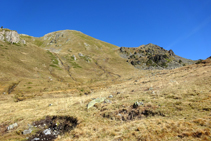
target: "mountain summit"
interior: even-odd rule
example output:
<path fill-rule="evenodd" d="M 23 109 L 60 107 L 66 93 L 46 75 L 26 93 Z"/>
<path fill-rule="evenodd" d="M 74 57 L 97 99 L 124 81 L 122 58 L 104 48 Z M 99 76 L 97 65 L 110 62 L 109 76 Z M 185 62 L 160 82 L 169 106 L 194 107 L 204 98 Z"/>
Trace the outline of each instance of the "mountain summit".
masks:
<path fill-rule="evenodd" d="M 81 32 L 73 30 L 63 30 L 50 33 L 38 38 L 23 34 L 18 34 L 17 32 L 6 29 L 1 29 L 0 35 L 1 35 L 0 45 L 1 49 L 0 52 L 0 60 L 2 64 L 0 68 L 1 74 L 0 80 L 4 83 L 6 89 L 14 83 L 18 83 L 16 90 L 25 91 L 45 91 L 61 89 L 67 89 L 79 85 L 84 85 L 108 83 L 118 82 L 131 77 L 133 74 L 140 73 L 139 69 L 147 70 L 152 69 L 172 69 L 193 63 L 195 62 L 178 56 L 171 50 L 168 51 L 154 44 L 149 44 L 134 48 L 119 47 L 99 40 L 84 34 Z M 29 82 L 33 82 L 34 85 L 29 85 Z M 44 85 L 37 85 L 41 83 Z M 61 87 L 57 88 L 59 84 Z"/>

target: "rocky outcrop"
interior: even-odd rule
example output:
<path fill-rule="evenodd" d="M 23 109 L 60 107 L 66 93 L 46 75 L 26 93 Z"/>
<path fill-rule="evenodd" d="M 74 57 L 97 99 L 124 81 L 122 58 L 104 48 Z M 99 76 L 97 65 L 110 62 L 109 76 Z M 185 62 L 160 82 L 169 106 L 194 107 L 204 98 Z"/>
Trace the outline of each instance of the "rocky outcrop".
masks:
<path fill-rule="evenodd" d="M 16 32 L 18 31 L 7 30 L 9 29 L 1 29 L 0 32 L 0 41 L 6 41 L 12 43 L 19 43 L 21 41 L 22 44 L 26 44 L 26 41 L 24 40 L 20 40 L 20 37 L 18 33 Z"/>
<path fill-rule="evenodd" d="M 119 50 L 119 52 L 120 56 L 128 60 L 125 61 L 129 63 L 139 69 L 145 69 L 143 70 L 154 69 L 172 69 L 176 68 L 181 67 L 187 64 L 193 64 L 194 62 L 194 61 L 187 59 L 181 57 L 174 54 L 173 50 L 166 50 L 161 47 L 157 46 L 159 45 L 150 44 L 144 45 L 139 46 L 141 47 L 133 48 L 121 47 Z"/>
<path fill-rule="evenodd" d="M 6 41 L 13 43 L 18 43 L 20 40 L 18 33 L 15 31 L 6 31 L 5 34 Z"/>
<path fill-rule="evenodd" d="M 175 56 L 174 52 L 170 49 L 169 51 L 168 51 L 170 56 Z"/>

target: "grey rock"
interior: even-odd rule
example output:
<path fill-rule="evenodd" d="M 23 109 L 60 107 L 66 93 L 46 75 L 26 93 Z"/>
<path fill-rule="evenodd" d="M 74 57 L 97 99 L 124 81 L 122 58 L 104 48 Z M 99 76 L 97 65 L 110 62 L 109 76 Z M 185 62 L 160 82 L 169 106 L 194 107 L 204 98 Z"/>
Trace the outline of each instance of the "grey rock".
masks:
<path fill-rule="evenodd" d="M 26 41 L 25 40 L 21 40 L 22 45 L 23 44 L 26 44 Z"/>
<path fill-rule="evenodd" d="M 41 139 L 39 138 L 35 138 L 30 141 L 39 141 Z"/>
<path fill-rule="evenodd" d="M 30 129 L 26 130 L 24 130 L 22 134 L 25 135 L 30 134 L 32 131 L 31 127 Z"/>
<path fill-rule="evenodd" d="M 170 49 L 169 51 L 168 51 L 170 56 L 175 56 L 174 52 L 172 52 L 174 51 Z"/>
<path fill-rule="evenodd" d="M 78 54 L 80 57 L 85 56 L 81 53 L 78 53 Z"/>
<path fill-rule="evenodd" d="M 117 92 L 117 94 L 120 94 L 120 92 Z"/>
<path fill-rule="evenodd" d="M 46 135 L 51 135 L 51 129 L 50 128 L 45 130 L 42 132 Z"/>
<path fill-rule="evenodd" d="M 6 31 L 5 34 L 6 41 L 10 42 L 11 43 L 18 43 L 20 40 L 18 33 L 15 31 Z"/>
<path fill-rule="evenodd" d="M 0 34 L 0 41 L 4 41 L 4 35 L 2 34 Z"/>
<path fill-rule="evenodd" d="M 76 56 L 74 55 L 72 55 L 73 58 L 76 62 Z"/>
<path fill-rule="evenodd" d="M 89 44 L 85 43 L 84 44 L 86 47 L 91 46 Z"/>
<path fill-rule="evenodd" d="M 111 96 L 108 96 L 108 98 L 113 98 L 113 95 L 109 95 Z"/>
<path fill-rule="evenodd" d="M 8 126 L 7 129 L 7 130 L 11 130 L 18 126 L 18 124 L 16 123 L 13 124 Z"/>
<path fill-rule="evenodd" d="M 139 101 L 135 102 L 133 105 L 133 108 L 136 108 L 144 104 L 142 103 L 144 102 L 137 102 Z"/>
<path fill-rule="evenodd" d="M 118 116 L 122 117 L 122 114 L 118 113 Z"/>
<path fill-rule="evenodd" d="M 18 35 L 17 31 L 11 31 L 13 30 L 6 31 L 4 30 L 0 32 L 0 40 L 2 41 L 6 40 L 7 42 L 14 43 L 18 43 L 20 41 L 19 34 Z"/>
<path fill-rule="evenodd" d="M 153 90 L 152 86 L 151 88 L 150 86 L 149 90 Z"/>
<path fill-rule="evenodd" d="M 49 104 L 49 106 L 52 106 L 54 104 Z"/>
<path fill-rule="evenodd" d="M 3 92 L 3 94 L 6 94 L 6 92 Z"/>

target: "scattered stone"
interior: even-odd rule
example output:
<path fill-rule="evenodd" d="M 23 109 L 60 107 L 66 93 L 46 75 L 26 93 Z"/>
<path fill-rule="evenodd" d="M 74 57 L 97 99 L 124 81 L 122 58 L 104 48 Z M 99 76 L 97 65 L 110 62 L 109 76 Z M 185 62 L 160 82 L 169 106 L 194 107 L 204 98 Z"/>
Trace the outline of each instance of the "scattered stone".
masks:
<path fill-rule="evenodd" d="M 150 86 L 149 90 L 153 90 L 152 86 L 151 88 Z"/>
<path fill-rule="evenodd" d="M 152 91 L 152 94 L 156 94 L 155 91 Z"/>
<path fill-rule="evenodd" d="M 21 133 L 24 135 L 30 134 L 32 131 L 31 127 L 30 129 L 26 130 L 25 130 Z"/>
<path fill-rule="evenodd" d="M 85 56 L 81 53 L 78 53 L 78 54 L 80 57 Z"/>
<path fill-rule="evenodd" d="M 41 139 L 39 138 L 35 138 L 30 141 L 39 141 Z"/>
<path fill-rule="evenodd" d="M 107 98 L 113 98 L 113 95 L 111 95 Z"/>
<path fill-rule="evenodd" d="M 136 108 L 144 104 L 142 103 L 144 102 L 137 102 L 139 101 L 135 102 L 133 105 L 133 108 Z"/>
<path fill-rule="evenodd" d="M 118 113 L 118 116 L 122 117 L 122 114 Z"/>
<path fill-rule="evenodd" d="M 117 92 L 117 94 L 120 94 L 120 92 Z"/>
<path fill-rule="evenodd" d="M 76 57 L 77 56 L 73 55 L 72 56 L 74 60 L 75 61 L 76 61 Z"/>
<path fill-rule="evenodd" d="M 7 129 L 7 130 L 11 130 L 18 126 L 18 124 L 16 123 L 13 124 L 8 126 Z"/>
<path fill-rule="evenodd" d="M 23 44 L 26 44 L 26 41 L 25 40 L 21 40 L 22 45 Z"/>
<path fill-rule="evenodd" d="M 6 94 L 6 92 L 3 92 L 3 94 Z"/>
<path fill-rule="evenodd" d="M 54 104 L 49 104 L 49 106 L 52 106 Z"/>
<path fill-rule="evenodd" d="M 50 128 L 45 130 L 42 132 L 46 135 L 51 135 L 51 129 Z"/>

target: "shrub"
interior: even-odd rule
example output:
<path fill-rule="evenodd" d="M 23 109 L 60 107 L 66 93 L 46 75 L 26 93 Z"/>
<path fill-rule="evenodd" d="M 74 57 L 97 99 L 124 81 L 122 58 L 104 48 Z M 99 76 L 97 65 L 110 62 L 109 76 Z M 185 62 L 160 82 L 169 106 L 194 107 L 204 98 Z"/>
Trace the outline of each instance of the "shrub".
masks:
<path fill-rule="evenodd" d="M 202 63 L 203 60 L 201 58 L 200 60 L 195 63 L 198 64 Z"/>
<path fill-rule="evenodd" d="M 159 66 L 166 68 L 168 65 L 164 62 Z"/>

